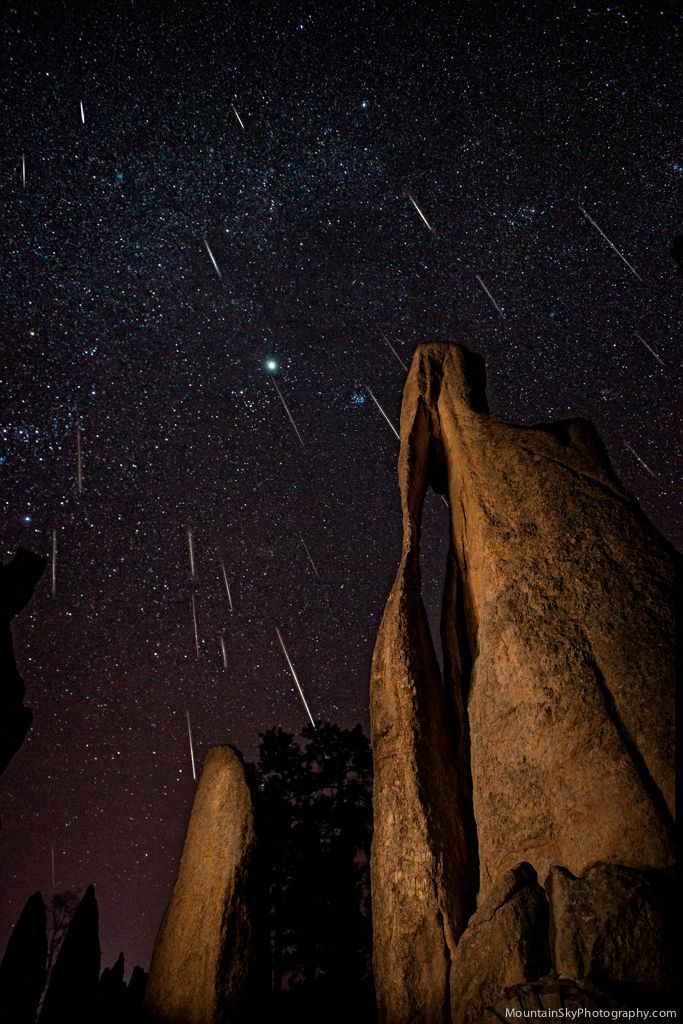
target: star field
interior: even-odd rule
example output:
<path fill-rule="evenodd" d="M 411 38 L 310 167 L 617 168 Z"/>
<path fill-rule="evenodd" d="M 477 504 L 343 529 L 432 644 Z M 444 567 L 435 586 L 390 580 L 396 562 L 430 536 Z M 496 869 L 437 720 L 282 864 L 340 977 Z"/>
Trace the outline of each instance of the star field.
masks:
<path fill-rule="evenodd" d="M 14 625 L 15 647 L 35 720 L 29 738 L 0 782 L 1 946 L 31 891 L 52 892 L 50 849 L 55 847 L 57 889 L 97 885 L 105 965 L 119 953 L 145 966 L 174 879 L 194 789 L 187 739 L 189 709 L 199 765 L 211 744 L 229 741 L 253 757 L 260 733 L 274 724 L 298 731 L 307 721 L 276 636 L 279 627 L 315 718 L 366 726 L 371 649 L 401 549 L 395 438 L 366 391 L 370 389 L 397 425 L 406 364 L 422 339 L 460 340 L 486 357 L 492 411 L 518 423 L 585 415 L 600 429 L 617 472 L 658 527 L 680 546 L 676 485 L 680 472 L 680 279 L 668 250 L 680 228 L 681 146 L 675 123 L 680 18 L 668 4 L 519 2 L 501 4 L 187 4 L 184 11 L 130 3 L 84 7 L 41 2 L 7 9 L 2 32 L 6 134 L 0 179 L 3 366 L 0 430 L 4 557 L 21 544 L 50 557 L 56 535 L 56 596 L 49 563 L 32 604 Z M 446 508 L 431 496 L 425 526 L 425 598 L 435 617 L 445 555 Z M 633 266 L 640 281 L 581 212 L 582 207 Z M 77 486 L 77 431 L 81 433 L 83 488 Z M 194 536 L 195 576 L 189 565 L 187 528 Z M 276 381 L 301 437 L 301 444 L 270 377 Z M 227 571 L 234 611 L 229 609 L 220 562 Z"/>

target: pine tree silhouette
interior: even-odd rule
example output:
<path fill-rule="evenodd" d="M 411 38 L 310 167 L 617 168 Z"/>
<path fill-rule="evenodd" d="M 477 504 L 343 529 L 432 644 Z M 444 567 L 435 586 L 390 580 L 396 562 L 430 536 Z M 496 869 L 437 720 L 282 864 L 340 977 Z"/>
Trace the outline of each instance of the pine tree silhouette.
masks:
<path fill-rule="evenodd" d="M 349 731 L 332 724 L 320 724 L 315 731 L 310 725 L 302 731 L 302 742 L 278 728 L 262 734 L 256 773 L 259 825 L 269 886 L 271 951 L 275 1019 L 286 1021 L 374 1021 L 374 1000 L 371 971 L 371 927 L 369 897 L 369 856 L 372 827 L 371 795 L 372 763 L 369 742 L 359 726 Z"/>

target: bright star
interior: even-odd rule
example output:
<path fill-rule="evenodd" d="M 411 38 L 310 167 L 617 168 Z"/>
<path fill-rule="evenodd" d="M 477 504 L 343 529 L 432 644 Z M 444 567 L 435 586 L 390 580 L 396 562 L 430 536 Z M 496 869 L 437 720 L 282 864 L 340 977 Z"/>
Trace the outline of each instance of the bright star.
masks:
<path fill-rule="evenodd" d="M 273 358 L 268 358 L 265 363 L 265 368 L 270 372 L 275 372 L 278 368 L 278 364 L 277 360 Z"/>

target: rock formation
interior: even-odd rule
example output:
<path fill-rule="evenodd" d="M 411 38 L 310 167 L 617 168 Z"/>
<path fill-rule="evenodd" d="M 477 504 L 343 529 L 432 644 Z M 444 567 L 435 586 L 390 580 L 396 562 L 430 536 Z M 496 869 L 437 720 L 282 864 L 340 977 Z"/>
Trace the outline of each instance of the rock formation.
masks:
<path fill-rule="evenodd" d="M 135 966 L 131 974 L 126 991 L 125 1010 L 125 1014 L 124 1018 L 127 1024 L 140 1024 L 143 1020 L 143 1006 L 144 996 L 148 975 L 146 971 L 139 966 Z"/>
<path fill-rule="evenodd" d="M 47 561 L 42 557 L 20 547 L 8 565 L 0 565 L 0 774 L 4 771 L 25 739 L 32 722 L 32 712 L 22 704 L 26 689 L 17 669 L 12 640 L 11 621 L 28 604 Z"/>
<path fill-rule="evenodd" d="M 668 969 L 655 940 L 645 941 L 646 921 L 664 928 L 666 876 L 662 874 L 673 862 L 673 724 L 675 555 L 615 477 L 596 431 L 581 419 L 533 428 L 500 423 L 487 412 L 483 362 L 461 347 L 434 343 L 418 348 L 406 383 L 401 418 L 400 482 L 404 533 L 402 558 L 376 642 L 371 687 L 375 827 L 372 860 L 375 983 L 381 1024 L 476 1022 L 512 988 L 558 973 L 572 974 L 580 992 L 594 984 L 608 998 L 627 999 L 657 962 L 656 979 L 644 994 L 661 995 Z M 429 484 L 449 498 L 451 543 L 442 613 L 443 678 L 439 670 L 420 594 L 419 537 L 423 500 Z M 608 938 L 616 920 L 623 929 L 637 926 L 647 949 Z"/>
<path fill-rule="evenodd" d="M 0 1006 L 4 1018 L 14 1024 L 34 1024 L 36 1013 L 45 982 L 47 954 L 46 909 L 41 893 L 37 891 L 29 898 L 13 930 L 4 956 L 0 965 Z"/>
<path fill-rule="evenodd" d="M 259 943 L 264 937 L 258 917 L 259 897 L 252 797 L 241 758 L 232 747 L 224 746 L 211 748 L 198 785 L 180 865 L 178 877 L 156 940 L 145 997 L 145 1010 L 149 1020 L 163 1024 L 254 1024 L 263 1019 L 259 1012 L 261 998 L 270 988 L 270 978 L 260 975 L 266 960 L 260 954 Z"/>
<path fill-rule="evenodd" d="M 91 884 L 87 889 L 70 922 L 53 968 L 39 1019 L 39 1024 L 63 1024 L 66 1020 L 71 1024 L 92 1024 L 97 1012 L 98 988 L 100 973 L 100 956 L 97 902 L 95 896 L 94 888 Z"/>
<path fill-rule="evenodd" d="M 97 1024 L 124 1024 L 127 1018 L 126 1011 L 126 985 L 124 980 L 125 962 L 123 953 L 121 953 L 112 967 L 103 969 L 98 986 L 98 1007 Z"/>

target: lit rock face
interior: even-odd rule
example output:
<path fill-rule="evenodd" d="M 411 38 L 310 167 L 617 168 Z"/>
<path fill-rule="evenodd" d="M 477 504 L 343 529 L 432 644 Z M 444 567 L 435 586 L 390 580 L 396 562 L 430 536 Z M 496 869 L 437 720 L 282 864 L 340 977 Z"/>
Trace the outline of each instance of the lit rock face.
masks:
<path fill-rule="evenodd" d="M 673 861 L 673 718 L 674 554 L 615 477 L 598 436 L 587 422 L 574 420 L 542 427 L 518 427 L 496 421 L 487 411 L 482 361 L 457 345 L 427 344 L 417 350 L 404 390 L 399 468 L 404 528 L 403 555 L 378 636 L 372 670 L 371 705 L 375 778 L 375 833 L 372 866 L 376 988 L 381 1022 L 388 1024 L 474 1020 L 496 991 L 531 980 L 522 947 L 495 978 L 495 957 L 464 933 L 473 908 L 491 904 L 508 874 L 525 862 L 543 886 L 553 866 L 578 879 L 597 861 L 635 870 L 667 868 Z M 422 504 L 428 483 L 449 496 L 451 540 L 442 625 L 444 680 L 440 676 L 420 596 L 419 535 Z M 629 886 L 603 883 L 601 921 L 612 919 Z M 518 942 L 538 948 L 549 942 L 546 924 L 532 942 L 527 921 Z M 545 921 L 534 894 L 532 920 Z M 613 893 L 614 909 L 604 907 L 605 891 Z"/>
<path fill-rule="evenodd" d="M 212 747 L 206 760 L 196 793 L 177 880 L 156 940 L 145 996 L 146 1018 L 159 1024 L 256 1024 L 259 1019 L 260 1000 L 269 989 L 269 978 L 258 975 L 264 962 L 260 956 L 259 899 L 256 871 L 256 847 L 252 798 L 241 757 L 229 746 Z"/>

